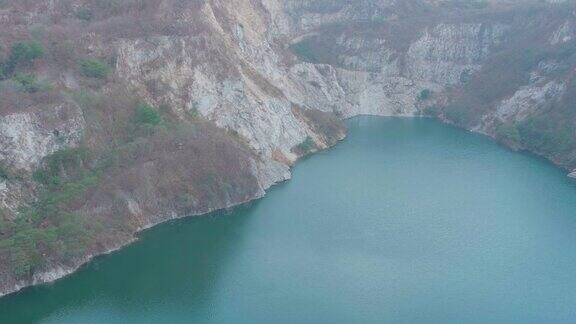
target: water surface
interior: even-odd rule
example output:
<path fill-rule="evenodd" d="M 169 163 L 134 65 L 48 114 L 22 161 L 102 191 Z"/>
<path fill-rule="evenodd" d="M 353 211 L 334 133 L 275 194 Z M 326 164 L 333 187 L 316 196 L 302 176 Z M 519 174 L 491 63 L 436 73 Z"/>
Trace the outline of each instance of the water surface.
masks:
<path fill-rule="evenodd" d="M 304 160 L 294 169 L 294 179 L 273 189 L 266 198 L 225 215 L 220 214 L 172 222 L 143 233 L 139 242 L 112 255 L 99 258 L 73 275 L 52 285 L 36 287 L 0 300 L 0 323 L 158 323 L 222 322 L 233 323 L 445 323 L 449 322 L 472 323 L 515 322 L 519 323 L 576 322 L 576 184 L 566 179 L 562 171 L 537 158 L 508 151 L 485 138 L 429 120 L 362 117 L 349 121 L 350 134 L 347 140 L 333 149 Z"/>

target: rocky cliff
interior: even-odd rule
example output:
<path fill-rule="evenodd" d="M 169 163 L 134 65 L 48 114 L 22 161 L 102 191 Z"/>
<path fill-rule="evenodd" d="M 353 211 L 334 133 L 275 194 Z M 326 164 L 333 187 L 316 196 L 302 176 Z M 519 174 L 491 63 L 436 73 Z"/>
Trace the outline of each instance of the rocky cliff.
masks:
<path fill-rule="evenodd" d="M 290 167 L 299 157 L 335 144 L 346 135 L 340 119 L 361 114 L 393 116 L 432 116 L 491 136 L 508 145 L 540 154 L 567 168 L 576 168 L 576 137 L 574 131 L 576 19 L 572 2 L 555 3 L 499 1 L 290 0 L 61 0 L 9 1 L 0 2 L 0 131 L 0 295 L 67 275 L 96 255 L 111 251 L 131 242 L 138 231 L 170 219 L 231 207 L 263 196 L 267 188 L 290 177 Z"/>

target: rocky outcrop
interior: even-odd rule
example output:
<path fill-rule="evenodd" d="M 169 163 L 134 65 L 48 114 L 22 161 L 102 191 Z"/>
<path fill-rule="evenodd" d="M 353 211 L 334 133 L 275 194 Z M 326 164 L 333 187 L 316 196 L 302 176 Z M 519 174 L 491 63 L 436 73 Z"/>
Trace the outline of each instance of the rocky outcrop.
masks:
<path fill-rule="evenodd" d="M 487 13 L 477 15 L 462 9 L 442 9 L 443 17 L 423 13 L 415 20 L 407 14 L 408 10 L 385 1 L 368 1 L 364 7 L 386 8 L 395 14 L 376 18 L 366 15 L 361 18 L 354 15 L 358 6 L 352 3 L 339 2 L 328 11 L 310 13 L 316 19 L 314 24 L 305 23 L 306 11 L 316 7 L 304 1 L 299 1 L 286 7 L 298 36 L 293 39 L 295 51 L 309 65 L 296 64 L 293 69 L 301 79 L 306 93 L 316 93 L 311 100 L 314 108 L 331 107 L 322 102 L 334 103 L 332 110 L 344 116 L 363 114 L 401 116 L 434 115 L 443 120 L 474 131 L 482 132 L 518 149 L 524 149 L 543 155 L 565 168 L 572 169 L 576 164 L 576 136 L 573 125 L 575 117 L 568 109 L 574 97 L 574 60 L 570 53 L 574 52 L 574 11 L 566 4 L 514 6 L 513 2 L 487 4 Z M 450 8 L 452 1 L 411 3 L 412 11 L 424 8 L 433 12 L 439 8 Z M 338 25 L 346 20 L 347 26 Z"/>
<path fill-rule="evenodd" d="M 568 20 L 563 24 L 554 32 L 550 38 L 550 45 L 556 45 L 572 41 L 576 34 L 576 27 L 573 21 Z"/>
<path fill-rule="evenodd" d="M 413 79 L 431 82 L 443 85 L 455 85 L 464 81 L 481 68 L 483 63 L 489 56 L 493 48 L 499 45 L 503 40 L 507 26 L 502 24 L 476 24 L 464 23 L 462 24 L 440 24 L 424 30 L 424 35 L 410 46 L 407 53 L 407 74 Z"/>
<path fill-rule="evenodd" d="M 528 116 L 533 113 L 543 109 L 551 103 L 553 99 L 560 98 L 565 90 L 565 85 L 555 81 L 551 81 L 543 84 L 532 84 L 521 88 L 514 93 L 511 97 L 500 102 L 496 109 L 495 117 L 503 121 L 512 121 L 516 122 L 524 120 Z"/>
<path fill-rule="evenodd" d="M 80 143 L 85 125 L 83 114 L 79 107 L 72 103 L 66 102 L 61 104 L 51 105 L 41 105 L 30 109 L 24 112 L 13 113 L 0 117 L 0 159 L 5 167 L 20 170 L 30 171 L 35 169 L 44 157 L 66 147 L 75 147 Z"/>
<path fill-rule="evenodd" d="M 154 1 L 124 2 L 107 9 L 93 0 L 38 1 L 34 3 L 9 1 L 12 10 L 0 10 L 0 24 L 8 31 L 0 35 L 0 42 L 10 44 L 31 27 L 48 23 L 50 56 L 27 69 L 52 83 L 54 91 L 65 94 L 54 103 L 36 103 L 19 110 L 0 106 L 0 163 L 8 175 L 0 178 L 0 207 L 8 211 L 0 221 L 12 221 L 19 216 L 17 208 L 39 199 L 39 185 L 30 178 L 50 154 L 66 148 L 86 147 L 103 156 L 112 155 L 98 182 L 64 207 L 81 221 L 104 229 L 91 236 L 87 251 L 66 260 L 50 254 L 43 265 L 29 270 L 26 274 L 15 275 L 0 265 L 0 295 L 31 285 L 51 281 L 70 273 L 96 255 L 112 251 L 133 241 L 136 232 L 170 219 L 228 208 L 263 196 L 271 185 L 290 178 L 290 168 L 300 156 L 331 146 L 346 135 L 339 119 L 364 114 L 391 116 L 435 115 L 446 121 L 492 136 L 510 145 L 539 153 L 572 170 L 576 165 L 572 147 L 549 130 L 557 127 L 540 122 L 565 117 L 563 134 L 571 133 L 574 118 L 564 106 L 572 98 L 574 62 L 569 52 L 574 41 L 574 16 L 553 5 L 534 4 L 544 18 L 509 2 L 492 1 L 487 8 L 468 7 L 460 2 L 414 0 L 408 1 L 286 0 L 252 1 L 244 0 Z M 134 126 L 134 102 L 145 102 L 161 110 L 166 123 L 150 134 Z M 80 73 L 76 60 L 94 56 L 114 67 L 114 74 L 105 80 L 93 80 Z M 536 134 L 542 145 L 560 144 L 553 151 L 527 145 L 524 134 Z M 1 253 L 0 262 L 5 265 L 12 261 Z M 536 48 L 539 55 L 528 55 L 527 48 Z M 79 97 L 96 101 L 83 106 Z M 498 83 L 494 76 L 502 75 L 505 82 Z M 123 100 L 128 94 L 138 100 Z M 52 225 L 48 219 L 41 226 Z"/>

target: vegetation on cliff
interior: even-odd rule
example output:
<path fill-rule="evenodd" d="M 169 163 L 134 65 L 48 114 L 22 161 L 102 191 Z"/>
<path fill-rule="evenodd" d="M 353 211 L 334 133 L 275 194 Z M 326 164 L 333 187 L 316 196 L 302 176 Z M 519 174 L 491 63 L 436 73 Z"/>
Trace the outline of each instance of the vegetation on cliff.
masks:
<path fill-rule="evenodd" d="M 73 268 L 84 258 L 115 248 L 131 240 L 136 230 L 178 215 L 201 213 L 246 201 L 262 193 L 255 165 L 266 162 L 266 149 L 275 153 L 274 162 L 292 163 L 285 155 L 302 156 L 331 144 L 343 136 L 343 128 L 334 114 L 306 108 L 306 104 L 324 95 L 321 108 L 339 111 L 334 102 L 356 105 L 378 90 L 380 99 L 392 104 L 402 90 L 419 111 L 469 129 L 478 127 L 510 146 L 542 154 L 565 167 L 576 168 L 575 55 L 576 38 L 551 45 L 549 38 L 563 22 L 571 19 L 567 5 L 548 5 L 535 1 L 522 5 L 453 1 L 431 2 L 422 0 L 394 2 L 333 0 L 285 2 L 302 16 L 292 17 L 296 35 L 249 29 L 240 15 L 247 12 L 212 1 L 99 0 L 21 1 L 0 1 L 0 115 L 8 134 L 25 147 L 19 151 L 5 145 L 0 165 L 3 205 L 0 215 L 0 290 L 57 266 Z M 487 25 L 507 25 L 505 41 L 471 54 L 478 46 L 465 44 L 451 52 L 451 44 L 423 50 L 425 60 L 436 54 L 434 65 L 417 72 L 447 75 L 462 65 L 473 65 L 455 77 L 457 83 L 434 84 L 437 80 L 421 80 L 410 74 L 410 46 L 426 35 L 457 43 L 471 26 L 477 25 L 481 36 L 498 30 Z M 558 93 L 544 93 L 544 104 L 514 117 L 498 117 L 499 106 L 519 91 L 540 85 L 542 78 L 560 84 Z M 263 6 L 247 1 L 256 15 L 269 25 L 272 16 Z M 279 153 L 275 146 L 296 132 L 300 143 Z M 384 77 L 393 81 L 366 90 L 366 84 Z M 248 42 L 268 42 L 261 48 L 250 48 Z M 16 136 L 22 132 L 35 138 L 27 142 Z M 224 130 L 202 118 L 211 115 Z M 256 58 L 254 65 L 242 61 L 251 54 Z M 472 39 L 483 44 L 485 39 L 474 34 Z M 274 135 L 275 141 L 266 138 L 274 126 Z M 239 122 L 251 123 L 239 132 Z M 292 104 L 289 94 L 303 102 Z M 354 94 L 360 97 L 356 103 L 348 98 Z M 289 47 L 288 38 L 300 39 Z M 290 47 L 300 60 L 285 50 Z"/>

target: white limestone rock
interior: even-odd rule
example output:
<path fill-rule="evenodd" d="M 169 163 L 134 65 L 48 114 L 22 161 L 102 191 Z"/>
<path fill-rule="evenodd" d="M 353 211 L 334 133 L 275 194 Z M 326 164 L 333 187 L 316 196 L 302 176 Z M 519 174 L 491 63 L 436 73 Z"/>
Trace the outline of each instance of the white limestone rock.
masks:
<path fill-rule="evenodd" d="M 38 165 L 45 156 L 64 148 L 77 146 L 81 139 L 85 125 L 82 111 L 75 105 L 68 103 L 62 103 L 54 106 L 42 106 L 26 112 L 8 114 L 0 118 L 0 161 L 9 168 L 31 171 Z"/>
<path fill-rule="evenodd" d="M 533 84 L 523 87 L 516 91 L 512 97 L 501 102 L 496 109 L 495 116 L 502 120 L 508 120 L 517 121 L 522 120 L 529 114 L 539 110 L 560 97 L 564 93 L 566 86 L 562 83 L 555 81 L 551 81 L 541 85 Z"/>
<path fill-rule="evenodd" d="M 408 73 L 413 79 L 429 81 L 445 85 L 457 85 L 466 74 L 471 74 L 480 69 L 482 63 L 488 56 L 492 48 L 500 43 L 507 27 L 499 24 L 440 24 L 432 28 L 427 28 L 421 38 L 410 45 L 407 55 L 408 64 L 407 65 Z"/>
<path fill-rule="evenodd" d="M 560 26 L 551 36 L 549 41 L 551 45 L 556 45 L 568 42 L 574 39 L 576 35 L 576 24 L 573 20 L 568 20 Z"/>

